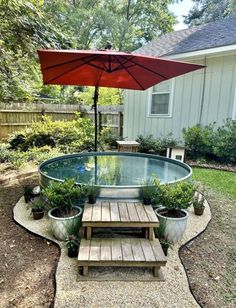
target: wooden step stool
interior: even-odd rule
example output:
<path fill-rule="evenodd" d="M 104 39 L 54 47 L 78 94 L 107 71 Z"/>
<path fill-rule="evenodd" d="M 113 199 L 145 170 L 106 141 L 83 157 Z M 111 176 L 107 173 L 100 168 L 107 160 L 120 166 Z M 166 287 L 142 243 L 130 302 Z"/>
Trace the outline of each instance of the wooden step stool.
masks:
<path fill-rule="evenodd" d="M 162 249 L 158 240 L 150 241 L 147 239 L 130 238 L 124 239 L 117 238 L 107 239 L 94 238 L 90 240 L 82 239 L 81 241 L 78 258 L 79 264 L 83 269 L 83 275 L 88 275 L 88 268 L 91 266 L 105 266 L 128 267 L 152 267 L 154 271 L 154 277 L 160 277 L 160 267 L 165 265 L 167 261 Z"/>

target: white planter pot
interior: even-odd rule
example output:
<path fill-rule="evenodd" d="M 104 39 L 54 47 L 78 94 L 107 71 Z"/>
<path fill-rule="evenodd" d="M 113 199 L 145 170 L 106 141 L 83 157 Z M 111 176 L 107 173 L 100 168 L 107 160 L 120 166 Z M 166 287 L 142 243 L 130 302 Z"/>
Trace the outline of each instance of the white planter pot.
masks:
<path fill-rule="evenodd" d="M 55 238 L 61 241 L 64 241 L 69 234 L 68 235 L 68 230 L 74 226 L 75 224 L 79 224 L 81 220 L 82 214 L 82 210 L 80 207 L 76 206 L 72 207 L 78 211 L 79 212 L 75 215 L 70 217 L 58 217 L 53 215 L 54 212 L 57 211 L 57 207 L 54 208 L 49 211 L 48 214 L 49 217 L 51 222 L 51 229 L 53 234 Z"/>
<path fill-rule="evenodd" d="M 187 221 L 189 216 L 188 212 L 185 210 L 181 210 L 185 215 L 184 217 L 178 218 L 173 218 L 164 216 L 160 214 L 160 211 L 162 211 L 166 208 L 155 209 L 157 210 L 155 212 L 160 222 L 161 220 L 166 222 L 165 236 L 169 238 L 167 239 L 171 241 L 174 243 L 175 243 L 182 239 L 183 235 L 187 225 Z"/>

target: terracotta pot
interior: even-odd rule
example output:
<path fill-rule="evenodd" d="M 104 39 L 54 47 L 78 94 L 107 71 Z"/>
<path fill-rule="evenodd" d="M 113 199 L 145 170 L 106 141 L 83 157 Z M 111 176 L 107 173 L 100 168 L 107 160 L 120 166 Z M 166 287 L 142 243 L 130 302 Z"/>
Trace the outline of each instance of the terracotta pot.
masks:
<path fill-rule="evenodd" d="M 73 258 L 77 257 L 78 255 L 78 247 L 74 247 L 76 248 L 68 248 L 68 257 Z"/>
<path fill-rule="evenodd" d="M 151 203 L 151 198 L 143 198 L 143 204 L 146 205 L 150 205 Z"/>
<path fill-rule="evenodd" d="M 25 203 L 29 203 L 33 196 L 31 195 L 33 194 L 24 194 Z"/>
<path fill-rule="evenodd" d="M 88 196 L 88 202 L 91 204 L 95 204 L 96 202 L 96 197 L 94 196 Z"/>
<path fill-rule="evenodd" d="M 166 257 L 168 255 L 168 251 L 169 245 L 167 244 L 162 244 L 161 242 L 161 246 L 163 251 Z"/>
<path fill-rule="evenodd" d="M 194 211 L 195 215 L 199 216 L 203 215 L 204 209 L 205 208 L 194 208 Z"/>
<path fill-rule="evenodd" d="M 32 212 L 34 220 L 38 220 L 43 218 L 44 216 L 44 210 L 43 209 L 41 210 L 32 210 Z"/>

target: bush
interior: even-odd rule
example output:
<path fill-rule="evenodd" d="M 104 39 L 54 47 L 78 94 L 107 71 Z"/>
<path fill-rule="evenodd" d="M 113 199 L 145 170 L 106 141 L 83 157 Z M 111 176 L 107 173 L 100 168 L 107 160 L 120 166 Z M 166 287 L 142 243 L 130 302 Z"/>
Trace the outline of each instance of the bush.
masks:
<path fill-rule="evenodd" d="M 123 138 L 121 137 L 116 133 L 111 129 L 113 128 L 103 128 L 101 132 L 99 138 L 99 143 L 102 148 L 108 145 L 110 147 L 116 147 L 117 143 L 115 142 L 118 140 L 123 140 Z"/>
<path fill-rule="evenodd" d="M 139 147 L 139 151 L 143 153 L 153 153 L 161 155 L 165 155 L 166 153 L 166 149 L 171 146 L 176 146 L 178 143 L 178 141 L 172 137 L 172 135 L 171 133 L 164 137 L 156 139 L 151 134 L 146 136 L 141 135 L 140 134 L 136 140 L 140 144 Z"/>
<path fill-rule="evenodd" d="M 227 120 L 224 126 L 218 128 L 216 132 L 215 141 L 213 145 L 213 152 L 216 157 L 220 160 L 226 162 L 236 162 L 236 122 L 230 121 L 232 120 Z"/>
<path fill-rule="evenodd" d="M 89 149 L 93 146 L 94 131 L 94 127 L 90 119 L 82 118 L 78 114 L 77 118 L 72 121 L 53 121 L 47 116 L 43 117 L 43 121 L 39 122 L 34 122 L 30 127 L 23 130 L 12 135 L 9 141 L 10 148 L 14 150 L 26 151 L 32 148 L 37 147 L 50 146 L 51 148 L 56 147 L 60 150 L 66 152 L 78 152 Z"/>
<path fill-rule="evenodd" d="M 212 125 L 205 126 L 203 127 L 199 125 L 194 126 L 183 130 L 183 137 L 185 142 L 185 146 L 189 149 L 190 153 L 190 156 L 195 158 L 200 157 L 210 157 L 213 153 L 212 147 L 214 142 L 215 137 L 214 128 L 214 124 L 210 124 Z"/>
<path fill-rule="evenodd" d="M 236 122 L 228 119 L 223 126 L 216 128 L 214 123 L 207 126 L 203 126 L 197 125 L 183 130 L 183 134 L 185 145 L 189 151 L 188 155 L 192 158 L 204 160 L 209 158 L 223 162 L 236 162 Z"/>
<path fill-rule="evenodd" d="M 37 163 L 41 163 L 43 161 L 63 154 L 62 152 L 55 148 L 53 150 L 50 146 L 46 146 L 39 148 L 33 148 L 25 152 L 24 152 L 17 150 L 11 150 L 7 144 L 0 144 L 0 163 L 9 163 L 11 164 L 13 168 L 18 168 L 30 161 Z"/>

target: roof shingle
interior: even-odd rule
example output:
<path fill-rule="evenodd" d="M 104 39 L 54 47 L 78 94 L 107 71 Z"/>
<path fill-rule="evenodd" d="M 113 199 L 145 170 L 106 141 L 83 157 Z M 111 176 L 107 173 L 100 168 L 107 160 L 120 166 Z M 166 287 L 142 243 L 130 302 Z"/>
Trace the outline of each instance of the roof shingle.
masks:
<path fill-rule="evenodd" d="M 234 17 L 228 18 L 194 27 L 174 32 L 168 33 L 152 41 L 151 42 L 135 51 L 135 53 L 151 56 L 164 56 L 196 51 L 201 50 L 229 45 L 236 44 L 236 16 Z"/>

